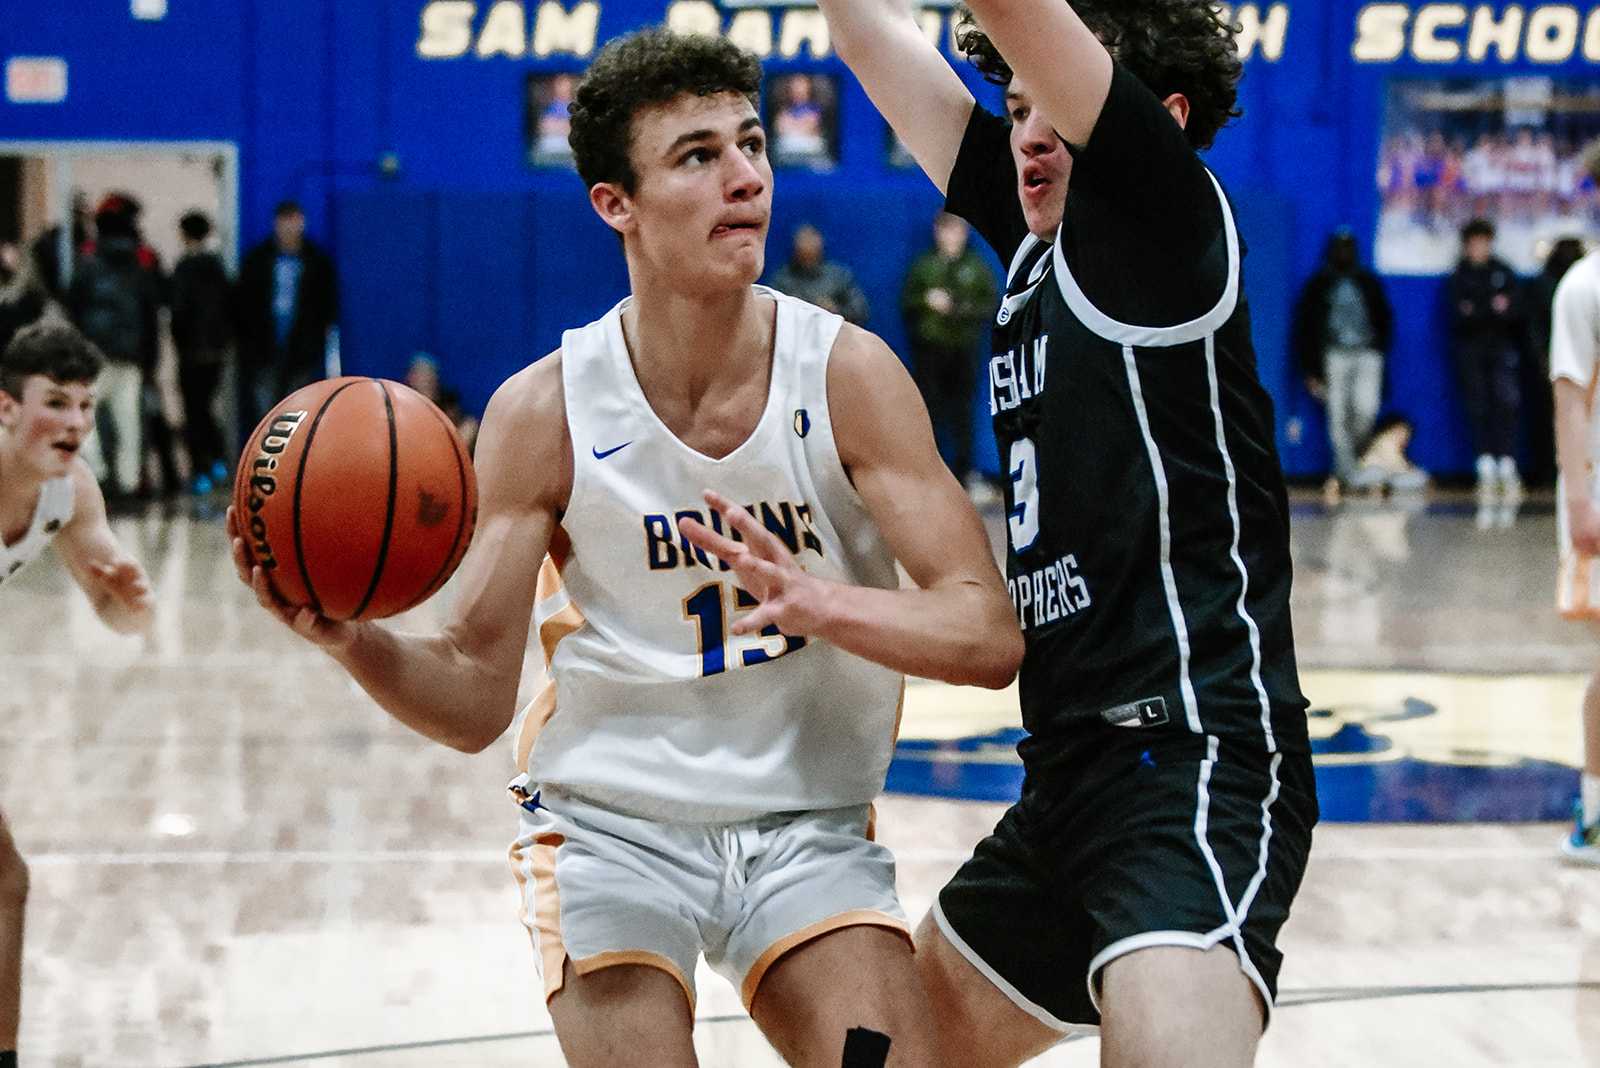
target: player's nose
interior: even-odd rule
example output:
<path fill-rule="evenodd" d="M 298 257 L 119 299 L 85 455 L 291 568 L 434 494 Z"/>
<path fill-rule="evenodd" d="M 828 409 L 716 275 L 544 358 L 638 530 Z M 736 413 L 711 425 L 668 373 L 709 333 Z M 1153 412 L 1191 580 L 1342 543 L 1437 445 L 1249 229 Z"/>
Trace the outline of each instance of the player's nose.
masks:
<path fill-rule="evenodd" d="M 761 193 L 765 186 L 764 176 L 754 160 L 742 153 L 734 153 L 725 173 L 725 185 L 729 198 L 736 201 L 744 201 L 753 199 Z"/>

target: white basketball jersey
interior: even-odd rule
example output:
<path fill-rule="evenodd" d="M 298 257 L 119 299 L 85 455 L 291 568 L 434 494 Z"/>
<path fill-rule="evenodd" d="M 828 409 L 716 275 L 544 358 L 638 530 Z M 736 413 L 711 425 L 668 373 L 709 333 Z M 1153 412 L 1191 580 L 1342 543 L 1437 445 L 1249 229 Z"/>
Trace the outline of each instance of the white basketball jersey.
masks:
<path fill-rule="evenodd" d="M 701 493 L 710 488 L 740 503 L 783 541 L 810 573 L 845 583 L 894 589 L 898 583 L 894 561 L 843 468 L 833 439 L 825 372 L 842 319 L 801 301 L 757 286 L 758 297 L 776 302 L 775 338 L 768 403 L 751 437 L 720 461 L 701 455 L 677 438 L 651 409 L 634 373 L 620 323 L 625 300 L 597 322 L 564 334 L 561 348 L 566 409 L 574 457 L 573 486 L 558 543 L 541 572 L 536 618 L 551 677 L 545 691 L 522 713 L 516 760 L 536 788 L 557 787 L 620 810 L 667 820 L 724 822 L 769 813 L 869 803 L 882 789 L 896 734 L 904 676 L 819 640 L 788 637 L 771 628 L 759 635 L 734 636 L 730 625 L 755 603 L 729 571 L 678 535 L 677 519 L 687 514 L 727 531 L 719 515 L 709 514 Z"/>
<path fill-rule="evenodd" d="M 7 545 L 0 541 L 0 582 L 21 570 L 23 566 L 39 555 L 59 531 L 73 517 L 75 497 L 74 481 L 70 475 L 47 481 L 42 484 L 32 520 L 26 533 L 15 544 Z"/>

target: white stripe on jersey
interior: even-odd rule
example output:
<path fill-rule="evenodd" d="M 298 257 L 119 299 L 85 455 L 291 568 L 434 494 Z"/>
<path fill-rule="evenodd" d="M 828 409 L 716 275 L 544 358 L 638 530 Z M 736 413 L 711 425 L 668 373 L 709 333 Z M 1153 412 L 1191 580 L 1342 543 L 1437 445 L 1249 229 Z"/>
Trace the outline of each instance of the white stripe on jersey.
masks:
<path fill-rule="evenodd" d="M 709 487 L 751 508 L 813 574 L 837 581 L 893 589 L 898 583 L 894 561 L 839 461 L 827 402 L 826 369 L 842 319 L 803 302 L 758 287 L 758 297 L 777 303 L 769 401 L 752 435 L 729 455 L 713 460 L 682 443 L 652 411 L 637 380 L 621 327 L 622 302 L 601 320 L 564 335 L 561 350 L 568 422 L 574 453 L 574 483 L 562 526 L 571 548 L 544 570 L 538 618 L 555 689 L 527 711 L 518 748 L 533 783 L 556 785 L 592 801 L 645 816 L 688 821 L 733 820 L 776 811 L 838 807 L 869 802 L 880 792 L 893 750 L 903 676 L 817 640 L 728 633 L 734 619 L 753 606 L 729 572 L 680 537 L 676 521 L 687 513 L 712 523 L 701 494 Z"/>

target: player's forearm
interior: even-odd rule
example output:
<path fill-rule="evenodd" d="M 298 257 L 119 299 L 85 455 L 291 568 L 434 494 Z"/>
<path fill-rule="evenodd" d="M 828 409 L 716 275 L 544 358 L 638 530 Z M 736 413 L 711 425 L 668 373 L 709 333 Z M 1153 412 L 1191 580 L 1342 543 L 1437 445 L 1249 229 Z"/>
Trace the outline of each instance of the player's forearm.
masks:
<path fill-rule="evenodd" d="M 397 633 L 376 624 L 361 626 L 350 643 L 332 654 L 362 688 L 396 720 L 430 739 L 465 752 L 480 752 L 501 735 L 514 716 L 518 678 L 507 677 L 461 652 L 446 633 L 426 636 Z"/>
<path fill-rule="evenodd" d="M 1563 493 L 1569 503 L 1587 502 L 1591 498 L 1589 445 L 1590 429 L 1587 391 L 1574 382 L 1562 377 L 1554 383 L 1555 413 L 1555 432 L 1558 464 L 1562 475 Z"/>
<path fill-rule="evenodd" d="M 910 0 L 817 0 L 828 24 L 830 41 L 841 60 L 854 69 L 856 64 L 893 48 L 893 39 L 883 31 L 897 23 L 914 23 L 915 19 Z"/>
<path fill-rule="evenodd" d="M 1006 687 L 1015 676 L 1023 656 L 1023 641 L 1008 598 L 975 582 L 956 582 L 939 588 L 886 590 L 867 587 L 832 585 L 826 591 L 823 621 L 816 635 L 854 654 L 908 674 L 961 685 L 976 685 L 996 689 Z"/>

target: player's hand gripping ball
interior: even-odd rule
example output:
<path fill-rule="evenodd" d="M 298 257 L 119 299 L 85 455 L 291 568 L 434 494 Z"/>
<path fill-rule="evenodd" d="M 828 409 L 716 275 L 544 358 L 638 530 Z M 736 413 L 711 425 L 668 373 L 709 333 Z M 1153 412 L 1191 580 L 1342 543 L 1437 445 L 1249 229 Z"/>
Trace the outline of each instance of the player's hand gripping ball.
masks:
<path fill-rule="evenodd" d="M 261 567 L 274 593 L 290 606 L 305 606 L 333 620 L 378 619 L 407 610 L 436 592 L 457 568 L 473 535 L 477 506 L 476 475 L 462 439 L 447 417 L 422 395 L 397 381 L 343 377 L 309 384 L 273 406 L 248 439 L 238 467 L 233 504 L 247 564 Z"/>

